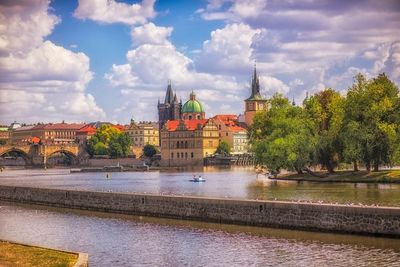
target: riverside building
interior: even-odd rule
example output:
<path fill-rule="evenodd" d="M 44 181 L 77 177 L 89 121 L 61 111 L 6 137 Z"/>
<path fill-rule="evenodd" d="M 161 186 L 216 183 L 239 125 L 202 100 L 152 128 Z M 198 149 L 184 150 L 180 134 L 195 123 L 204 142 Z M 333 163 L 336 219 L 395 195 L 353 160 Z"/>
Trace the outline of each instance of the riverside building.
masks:
<path fill-rule="evenodd" d="M 197 100 L 193 90 L 189 97 L 191 98 L 182 106 L 182 119 L 178 120 L 168 120 L 164 125 L 160 132 L 161 140 L 161 152 L 162 164 L 168 166 L 179 166 L 202 165 L 205 157 L 213 155 L 218 147 L 219 141 L 219 137 L 218 128 L 214 121 L 205 119 L 205 112 L 201 103 Z"/>
<path fill-rule="evenodd" d="M 124 127 L 124 131 L 130 138 L 132 142 L 131 149 L 133 153 L 136 157 L 140 157 L 142 155 L 144 146 L 148 144 L 152 145 L 158 148 L 159 146 L 159 128 L 158 130 L 159 125 L 155 122 L 141 122 L 137 123 L 132 119 L 130 124 Z"/>

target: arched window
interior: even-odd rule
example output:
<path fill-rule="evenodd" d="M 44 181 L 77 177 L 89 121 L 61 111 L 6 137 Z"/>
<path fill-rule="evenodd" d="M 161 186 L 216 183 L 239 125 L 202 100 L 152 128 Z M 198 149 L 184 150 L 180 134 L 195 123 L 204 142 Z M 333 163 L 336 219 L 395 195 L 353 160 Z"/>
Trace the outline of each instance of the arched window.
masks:
<path fill-rule="evenodd" d="M 179 141 L 177 141 L 177 148 L 180 148 L 179 143 Z"/>
<path fill-rule="evenodd" d="M 185 159 L 189 158 L 188 157 L 188 153 L 186 152 L 185 152 Z"/>
<path fill-rule="evenodd" d="M 189 142 L 185 141 L 185 148 L 188 148 L 188 143 Z"/>
<path fill-rule="evenodd" d="M 198 113 L 197 118 L 198 119 L 200 119 L 200 115 Z"/>
<path fill-rule="evenodd" d="M 182 151 L 181 153 L 181 158 L 185 157 L 184 156 L 184 153 Z"/>
<path fill-rule="evenodd" d="M 195 157 L 194 156 L 194 153 L 192 151 L 191 153 L 191 158 Z"/>
<path fill-rule="evenodd" d="M 179 158 L 179 152 L 177 152 L 177 158 Z"/>
<path fill-rule="evenodd" d="M 172 153 L 171 151 L 171 157 L 173 160 L 174 155 L 173 151 Z"/>
<path fill-rule="evenodd" d="M 189 120 L 192 120 L 192 115 L 189 115 Z"/>

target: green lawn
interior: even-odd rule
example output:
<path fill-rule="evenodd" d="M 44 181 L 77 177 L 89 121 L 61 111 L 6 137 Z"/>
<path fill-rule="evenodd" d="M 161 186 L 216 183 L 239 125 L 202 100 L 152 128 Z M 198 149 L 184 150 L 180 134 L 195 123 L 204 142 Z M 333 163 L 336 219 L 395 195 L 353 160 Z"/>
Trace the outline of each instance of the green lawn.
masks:
<path fill-rule="evenodd" d="M 292 174 L 279 176 L 275 179 L 278 179 L 304 181 L 332 182 L 356 182 L 379 183 L 400 183 L 400 170 L 383 170 L 381 171 L 368 173 L 365 171 L 354 172 L 350 171 L 337 171 L 336 173 L 328 175 L 327 177 L 321 178 L 313 176 L 307 173 L 299 175 L 300 174 Z M 317 174 L 323 174 L 322 173 Z"/>
<path fill-rule="evenodd" d="M 4 241 L 0 241 L 0 266 L 3 267 L 19 266 L 20 267 L 31 267 L 35 266 L 48 267 L 67 267 L 72 266 L 77 262 L 78 255 L 60 251 L 49 249 L 42 248 L 23 245 L 19 244 L 11 243 Z"/>

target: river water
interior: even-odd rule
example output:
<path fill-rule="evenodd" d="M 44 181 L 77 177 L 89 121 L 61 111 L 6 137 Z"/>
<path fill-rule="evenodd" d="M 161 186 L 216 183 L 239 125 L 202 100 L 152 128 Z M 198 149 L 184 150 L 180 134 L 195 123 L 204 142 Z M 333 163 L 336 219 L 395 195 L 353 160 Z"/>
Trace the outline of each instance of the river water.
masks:
<path fill-rule="evenodd" d="M 90 258 L 90 266 L 400 266 L 400 240 L 384 238 L 309 232 L 184 221 L 93 212 L 0 202 L 0 238 L 25 243 L 30 243 L 67 250 L 87 252 Z M 206 168 L 186 171 L 110 173 L 108 180 L 105 173 L 70 173 L 68 169 L 30 170 L 6 170 L 0 174 L 0 184 L 7 185 L 120 192 L 132 192 L 248 199 L 270 199 L 300 201 L 376 204 L 383 206 L 400 206 L 400 185 L 388 184 L 321 183 L 269 181 L 264 178 L 257 178 L 251 168 L 235 168 L 231 169 Z M 192 183 L 188 181 L 195 174 L 201 174 L 207 181 L 203 183 Z"/>
<path fill-rule="evenodd" d="M 0 239 L 4 239 L 75 251 L 89 252 L 89 266 L 319 266 L 400 266 L 400 240 L 394 239 L 286 230 L 205 223 L 92 212 L 45 207 L 20 205 L 0 202 Z"/>
<path fill-rule="evenodd" d="M 388 206 L 400 206 L 400 184 L 376 184 L 354 183 L 326 183 L 283 181 L 271 181 L 261 176 L 257 177 L 252 168 L 222 168 L 209 167 L 202 169 L 179 171 L 127 172 L 108 173 L 110 178 L 106 179 L 106 173 L 70 173 L 70 169 L 50 169 L 7 170 L 0 173 L 0 184 L 6 185 L 29 186 L 53 188 L 122 192 L 152 193 L 174 195 L 185 195 L 247 199 L 304 201 L 352 204 L 358 204 Z M 201 174 L 207 181 L 203 183 L 194 183 L 187 181 L 195 175 Z"/>

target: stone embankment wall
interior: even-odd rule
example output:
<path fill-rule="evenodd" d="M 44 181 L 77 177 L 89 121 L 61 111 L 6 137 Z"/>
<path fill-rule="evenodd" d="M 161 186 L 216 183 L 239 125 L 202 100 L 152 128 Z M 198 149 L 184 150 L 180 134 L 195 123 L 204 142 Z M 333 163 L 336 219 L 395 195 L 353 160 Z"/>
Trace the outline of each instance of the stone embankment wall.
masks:
<path fill-rule="evenodd" d="M 392 236 L 400 238 L 400 208 L 392 207 L 372 207 L 318 204 L 299 203 L 272 201 L 242 200 L 225 199 L 194 197 L 139 194 L 113 193 L 67 190 L 22 187 L 0 186 L 0 200 L 3 200 L 35 204 L 109 212 L 143 215 L 216 222 L 234 224 L 239 224 L 309 230 Z"/>
<path fill-rule="evenodd" d="M 91 167 L 97 167 L 112 166 L 116 166 L 117 164 L 122 165 L 126 165 L 130 166 L 135 165 L 143 165 L 143 163 L 140 159 L 128 158 L 118 158 L 116 159 L 89 159 L 86 165 L 90 166 Z"/>

